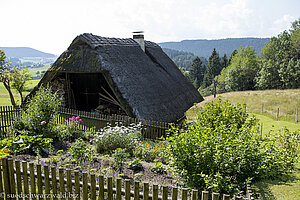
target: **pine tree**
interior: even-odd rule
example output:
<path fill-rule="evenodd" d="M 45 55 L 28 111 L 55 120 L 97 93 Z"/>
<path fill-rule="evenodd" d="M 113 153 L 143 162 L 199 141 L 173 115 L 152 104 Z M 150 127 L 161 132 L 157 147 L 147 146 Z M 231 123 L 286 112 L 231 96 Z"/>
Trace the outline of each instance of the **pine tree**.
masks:
<path fill-rule="evenodd" d="M 226 54 L 223 54 L 225 55 L 221 58 L 220 62 L 221 66 L 222 69 L 221 70 L 224 68 L 226 68 L 228 65 L 228 60 Z"/>
<path fill-rule="evenodd" d="M 206 87 L 210 86 L 213 82 L 215 76 L 219 75 L 222 69 L 222 66 L 221 66 L 219 54 L 217 53 L 215 48 L 214 47 L 212 54 L 209 58 L 208 66 L 206 70 L 202 86 L 205 88 Z"/>
<path fill-rule="evenodd" d="M 195 88 L 199 88 L 203 80 L 206 69 L 206 67 L 199 57 L 197 56 L 193 61 L 190 71 L 190 78 L 189 78 L 192 82 L 195 87 Z"/>

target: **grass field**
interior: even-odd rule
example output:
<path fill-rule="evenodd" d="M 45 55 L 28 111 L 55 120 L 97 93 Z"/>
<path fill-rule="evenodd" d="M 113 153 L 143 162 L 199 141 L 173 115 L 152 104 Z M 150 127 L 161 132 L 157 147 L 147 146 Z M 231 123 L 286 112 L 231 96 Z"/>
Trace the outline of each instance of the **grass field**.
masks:
<path fill-rule="evenodd" d="M 281 120 L 295 122 L 296 117 L 296 111 L 297 105 L 299 110 L 298 117 L 299 122 L 300 120 L 300 89 L 291 89 L 289 90 L 276 90 L 254 91 L 231 92 L 218 95 L 220 97 L 225 100 L 229 100 L 235 104 L 237 103 L 246 104 L 247 111 L 268 116 L 276 120 L 277 115 L 277 111 L 279 107 L 279 119 Z M 196 106 L 193 107 L 186 113 L 189 119 L 193 119 L 197 111 L 197 107 L 203 105 L 203 103 L 208 102 L 213 100 L 213 96 L 205 97 L 205 100 Z M 261 111 L 263 106 L 263 112 Z"/>
<path fill-rule="evenodd" d="M 222 99 L 226 99 L 235 104 L 237 103 L 246 104 L 249 115 L 253 115 L 259 120 L 262 125 L 263 134 L 265 134 L 272 130 L 276 131 L 285 127 L 292 131 L 300 130 L 300 122 L 295 123 L 295 116 L 291 117 L 280 117 L 279 121 L 275 120 L 274 113 L 268 112 L 261 113 L 261 105 L 264 104 L 264 108 L 268 111 L 275 110 L 279 107 L 283 115 L 295 115 L 295 108 L 298 104 L 300 110 L 300 89 L 295 90 L 276 90 L 256 91 L 234 92 L 222 94 Z M 265 180 L 254 184 L 253 187 L 258 198 L 258 199 L 273 200 L 295 200 L 300 199 L 300 160 L 298 159 L 295 170 L 284 176 L 280 179 L 274 180 Z M 204 101 L 194 106 L 186 112 L 187 117 L 190 121 L 196 119 L 198 108 L 206 103 L 214 100 L 213 96 L 208 97 L 205 97 Z M 300 152 L 300 146 L 297 151 Z"/>
<path fill-rule="evenodd" d="M 3 106 L 10 106 L 11 104 L 10 98 L 8 93 L 3 84 L 4 83 L 0 83 L 0 105 Z M 30 90 L 31 90 L 37 85 L 40 80 L 30 80 L 26 86 L 26 89 L 27 91 L 23 93 L 24 97 L 28 94 Z M 13 89 L 12 91 L 14 95 L 16 101 L 18 105 L 19 103 L 20 105 L 20 97 L 17 91 Z"/>

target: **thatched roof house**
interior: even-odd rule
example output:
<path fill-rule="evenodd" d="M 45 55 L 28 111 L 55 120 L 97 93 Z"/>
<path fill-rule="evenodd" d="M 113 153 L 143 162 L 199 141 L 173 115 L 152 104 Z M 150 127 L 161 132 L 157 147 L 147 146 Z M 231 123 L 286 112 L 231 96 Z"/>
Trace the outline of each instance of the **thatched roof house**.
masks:
<path fill-rule="evenodd" d="M 129 116 L 141 119 L 168 122 L 174 121 L 184 116 L 184 112 L 194 104 L 203 100 L 201 96 L 191 83 L 189 83 L 169 57 L 166 55 L 158 45 L 152 42 L 143 40 L 143 35 L 137 35 L 134 39 L 128 38 L 129 39 L 107 38 L 85 33 L 76 37 L 68 48 L 55 62 L 44 75 L 37 87 L 43 84 L 48 83 L 63 96 L 63 102 L 64 106 L 71 108 L 90 111 L 95 110 L 106 113 L 126 114 Z"/>

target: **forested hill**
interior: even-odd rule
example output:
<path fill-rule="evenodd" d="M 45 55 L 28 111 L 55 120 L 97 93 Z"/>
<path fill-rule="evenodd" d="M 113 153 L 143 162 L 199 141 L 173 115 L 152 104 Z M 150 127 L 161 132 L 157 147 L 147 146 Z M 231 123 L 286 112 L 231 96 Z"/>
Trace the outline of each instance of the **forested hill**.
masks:
<path fill-rule="evenodd" d="M 159 45 L 163 48 L 176 49 L 174 50 L 182 51 L 191 52 L 196 55 L 202 57 L 206 57 L 207 59 L 210 55 L 214 47 L 216 49 L 220 56 L 222 56 L 225 54 L 228 56 L 230 56 L 233 50 L 238 49 L 241 47 L 239 46 L 245 47 L 248 45 L 253 47 L 255 49 L 256 53 L 260 53 L 260 52 L 263 47 L 265 43 L 269 42 L 270 38 L 227 38 L 229 39 L 208 40 L 204 39 L 196 40 L 184 40 L 180 42 L 167 42 L 159 43 Z"/>
<path fill-rule="evenodd" d="M 52 58 L 56 56 L 53 54 L 43 52 L 32 48 L 26 47 L 0 47 L 0 49 L 2 49 L 4 50 L 7 57 L 14 58 L 34 57 Z"/>

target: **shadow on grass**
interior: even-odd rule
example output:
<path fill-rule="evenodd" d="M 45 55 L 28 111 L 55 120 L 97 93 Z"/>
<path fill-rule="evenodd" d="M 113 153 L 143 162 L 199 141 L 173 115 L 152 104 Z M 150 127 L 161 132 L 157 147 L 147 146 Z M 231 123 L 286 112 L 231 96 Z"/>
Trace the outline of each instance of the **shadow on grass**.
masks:
<path fill-rule="evenodd" d="M 262 180 L 253 184 L 252 187 L 252 188 L 254 191 L 254 197 L 255 199 L 270 200 L 276 200 L 274 194 L 271 189 L 271 186 L 275 185 L 278 186 L 291 186 L 293 183 L 298 182 L 300 181 L 300 178 L 295 175 L 300 173 L 300 168 L 298 167 L 299 168 L 295 168 L 293 172 L 289 173 L 283 175 L 278 178 L 274 179 L 270 179 Z"/>

